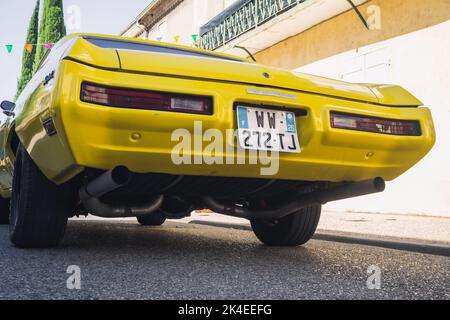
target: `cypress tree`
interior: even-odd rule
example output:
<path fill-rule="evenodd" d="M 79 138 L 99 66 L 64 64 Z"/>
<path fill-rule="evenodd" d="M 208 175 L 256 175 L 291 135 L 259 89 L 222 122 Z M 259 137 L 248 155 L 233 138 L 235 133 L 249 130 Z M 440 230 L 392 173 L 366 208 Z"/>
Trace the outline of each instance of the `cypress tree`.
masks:
<path fill-rule="evenodd" d="M 41 59 L 45 52 L 44 44 L 49 43 L 55 43 L 59 40 L 66 35 L 66 30 L 64 22 L 63 0 L 44 0 L 43 10 L 41 16 L 39 36 L 39 45 L 36 54 L 34 64 L 34 69 L 35 71 Z"/>
<path fill-rule="evenodd" d="M 35 8 L 31 17 L 26 38 L 26 44 L 33 44 L 31 51 L 30 53 L 25 47 L 23 51 L 22 62 L 22 66 L 20 78 L 18 82 L 17 90 L 16 94 L 16 98 L 18 97 L 31 78 L 33 73 L 33 65 L 35 60 L 36 50 L 36 46 L 34 46 L 38 41 L 38 24 L 39 14 L 40 0 L 37 0 Z"/>

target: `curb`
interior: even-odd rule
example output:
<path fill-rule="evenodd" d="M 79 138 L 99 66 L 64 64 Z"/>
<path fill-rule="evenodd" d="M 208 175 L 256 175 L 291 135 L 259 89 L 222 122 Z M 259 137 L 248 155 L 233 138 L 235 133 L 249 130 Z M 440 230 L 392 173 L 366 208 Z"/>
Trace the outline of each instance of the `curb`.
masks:
<path fill-rule="evenodd" d="M 411 252 L 434 255 L 450 257 L 450 245 L 434 243 L 430 243 L 425 241 L 410 239 L 406 239 L 391 237 L 378 237 L 374 235 L 367 235 L 366 238 L 362 238 L 359 234 L 329 231 L 325 230 L 319 230 L 313 237 L 313 239 L 318 240 L 351 244 L 364 245 Z M 194 220 L 188 223 L 192 224 L 224 228 L 229 228 L 239 230 L 251 231 L 251 227 L 247 225 L 241 224 L 226 223 Z"/>

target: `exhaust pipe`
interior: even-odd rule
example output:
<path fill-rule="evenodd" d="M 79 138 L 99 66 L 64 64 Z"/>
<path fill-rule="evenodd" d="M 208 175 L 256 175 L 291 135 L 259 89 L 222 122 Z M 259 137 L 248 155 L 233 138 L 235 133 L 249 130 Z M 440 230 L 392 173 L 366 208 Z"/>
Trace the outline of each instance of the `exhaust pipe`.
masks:
<path fill-rule="evenodd" d="M 88 212 L 96 216 L 107 218 L 120 218 L 141 216 L 151 214 L 160 208 L 164 199 L 163 194 L 152 199 L 148 202 L 138 206 L 115 206 L 108 204 L 102 202 L 99 198 L 108 193 L 117 189 L 122 186 L 126 185 L 131 180 L 131 174 L 127 167 L 119 166 L 111 170 L 104 173 L 89 183 L 80 188 L 79 193 L 80 199 Z"/>
<path fill-rule="evenodd" d="M 359 182 L 347 183 L 327 189 L 314 191 L 310 193 L 295 196 L 289 203 L 267 210 L 252 210 L 248 208 L 231 203 L 222 203 L 210 197 L 203 197 L 203 201 L 208 208 L 216 212 L 228 215 L 251 220 L 256 219 L 279 219 L 291 214 L 300 209 L 312 205 L 325 204 L 329 202 L 381 192 L 385 190 L 385 181 L 381 178 L 375 178 L 375 179 Z"/>
<path fill-rule="evenodd" d="M 82 201 L 93 197 L 95 198 L 99 198 L 104 195 L 119 188 L 120 187 L 127 184 L 131 178 L 131 174 L 127 167 L 122 166 L 118 166 L 104 173 L 80 189 L 79 194 Z"/>
<path fill-rule="evenodd" d="M 383 192 L 385 189 L 385 183 L 384 179 L 378 177 L 378 178 L 373 179 L 359 182 L 347 183 L 316 192 L 315 198 L 319 204 L 325 204 L 329 202 L 362 196 L 370 194 Z"/>

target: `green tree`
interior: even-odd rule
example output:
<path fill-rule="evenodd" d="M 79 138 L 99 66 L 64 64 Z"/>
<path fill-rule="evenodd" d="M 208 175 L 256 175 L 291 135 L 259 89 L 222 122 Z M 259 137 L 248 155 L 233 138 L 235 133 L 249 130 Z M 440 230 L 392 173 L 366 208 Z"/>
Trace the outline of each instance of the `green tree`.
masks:
<path fill-rule="evenodd" d="M 30 53 L 25 47 L 23 51 L 21 74 L 18 83 L 16 95 L 16 99 L 18 97 L 31 78 L 33 73 L 33 65 L 35 60 L 36 50 L 36 46 L 32 45 Z M 38 30 L 39 16 L 40 0 L 37 1 L 35 8 L 31 17 L 26 38 L 26 44 L 36 44 L 38 41 Z"/>
<path fill-rule="evenodd" d="M 44 0 L 43 10 L 41 17 L 39 35 L 39 45 L 36 54 L 34 64 L 34 70 L 36 70 L 39 63 L 46 50 L 43 45 L 47 43 L 55 43 L 59 40 L 66 35 L 66 30 L 64 22 L 63 0 Z"/>

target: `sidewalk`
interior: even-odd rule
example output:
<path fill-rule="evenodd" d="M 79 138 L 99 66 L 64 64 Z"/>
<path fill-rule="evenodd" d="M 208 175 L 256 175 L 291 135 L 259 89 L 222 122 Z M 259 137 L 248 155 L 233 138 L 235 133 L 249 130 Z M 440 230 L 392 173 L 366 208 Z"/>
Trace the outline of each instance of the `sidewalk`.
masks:
<path fill-rule="evenodd" d="M 450 218 L 413 215 L 385 214 L 373 213 L 353 213 L 343 212 L 323 211 L 318 228 L 318 232 L 340 232 L 363 236 L 389 237 L 398 238 L 406 240 L 419 240 L 434 244 L 441 244 L 450 245 Z M 191 217 L 181 220 L 185 222 L 197 221 L 243 225 L 248 226 L 249 222 L 244 219 L 230 217 L 213 213 L 193 213 Z"/>

